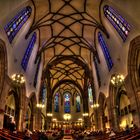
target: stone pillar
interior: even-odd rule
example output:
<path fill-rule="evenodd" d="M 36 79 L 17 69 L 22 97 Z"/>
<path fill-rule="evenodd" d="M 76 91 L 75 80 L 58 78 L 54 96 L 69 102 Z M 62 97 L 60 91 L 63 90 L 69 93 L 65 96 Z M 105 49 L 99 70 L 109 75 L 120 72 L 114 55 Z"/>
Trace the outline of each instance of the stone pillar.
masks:
<path fill-rule="evenodd" d="M 19 111 L 19 116 L 18 123 L 17 130 L 22 131 L 23 131 L 23 123 L 24 117 L 23 112 L 23 108 L 20 108 Z"/>
<path fill-rule="evenodd" d="M 52 94 L 51 85 L 50 80 L 51 82 L 50 73 L 48 69 L 47 74 L 47 113 L 52 113 Z"/>
<path fill-rule="evenodd" d="M 99 130 L 99 121 L 100 119 L 99 114 L 97 110 L 98 109 L 94 109 L 94 112 L 95 116 L 94 114 L 95 122 L 95 130 Z"/>
<path fill-rule="evenodd" d="M 51 128 L 51 117 L 48 117 L 47 115 L 46 119 L 45 123 L 46 121 L 46 128 L 47 130 Z"/>
<path fill-rule="evenodd" d="M 85 113 L 89 113 L 88 100 L 88 88 L 87 81 L 87 77 L 85 77 L 84 82 L 84 87 L 83 100 L 83 112 Z"/>
<path fill-rule="evenodd" d="M 0 124 L 0 129 L 4 128 L 3 127 L 4 117 L 4 110 L 0 108 L 0 121 L 1 119 Z"/>
<path fill-rule="evenodd" d="M 85 116 L 84 119 L 84 127 L 85 129 L 90 127 L 91 125 L 90 119 L 89 116 Z"/>
<path fill-rule="evenodd" d="M 41 130 L 42 126 L 42 122 L 41 113 L 41 109 L 37 108 L 36 109 L 36 110 L 34 114 L 35 119 L 34 117 L 35 122 L 34 120 L 35 123 L 34 124 L 34 130 Z"/>
<path fill-rule="evenodd" d="M 111 120 L 110 118 L 111 124 L 111 129 L 114 129 L 115 131 L 119 131 L 119 118 L 116 106 L 114 107 L 112 107 L 111 110 L 111 118 L 110 116 Z"/>

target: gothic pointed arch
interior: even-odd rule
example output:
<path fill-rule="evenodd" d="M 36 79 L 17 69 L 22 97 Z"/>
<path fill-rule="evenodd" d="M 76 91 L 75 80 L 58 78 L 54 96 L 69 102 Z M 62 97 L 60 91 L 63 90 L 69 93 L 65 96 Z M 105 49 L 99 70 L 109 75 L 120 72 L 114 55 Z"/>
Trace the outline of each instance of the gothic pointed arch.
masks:
<path fill-rule="evenodd" d="M 7 54 L 6 47 L 4 41 L 3 42 L 0 38 L 0 76 L 1 74 L 0 79 L 0 99 L 2 95 L 2 91 L 4 86 L 4 80 L 6 79 L 7 71 Z"/>

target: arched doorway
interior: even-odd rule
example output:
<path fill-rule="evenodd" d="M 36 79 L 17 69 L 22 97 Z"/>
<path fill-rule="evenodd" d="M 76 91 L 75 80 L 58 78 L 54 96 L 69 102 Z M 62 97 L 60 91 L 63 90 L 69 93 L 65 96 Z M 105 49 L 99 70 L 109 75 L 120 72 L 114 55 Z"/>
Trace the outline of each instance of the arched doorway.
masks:
<path fill-rule="evenodd" d="M 131 107 L 133 117 L 134 121 L 134 123 L 140 126 L 140 97 L 139 95 L 140 91 L 139 93 L 140 85 L 140 36 L 138 36 L 134 38 L 130 43 L 130 45 L 128 55 L 128 68 L 127 85 L 128 89 L 127 91 L 130 98 L 130 103 L 132 100 L 133 104 Z"/>
<path fill-rule="evenodd" d="M 130 101 L 125 91 L 121 91 L 119 96 L 118 99 L 119 97 L 118 101 L 119 99 L 118 106 L 118 110 L 119 120 L 119 124 L 120 128 L 124 129 L 126 126 L 127 125 L 130 127 L 132 127 L 133 117 L 132 118 L 131 108 Z"/>
<path fill-rule="evenodd" d="M 12 90 L 11 91 L 10 90 L 6 99 L 5 111 L 4 116 L 4 121 L 3 126 L 4 128 L 8 128 L 9 122 L 10 124 L 11 119 L 16 121 L 16 126 L 18 129 L 19 121 L 18 123 L 19 119 L 18 121 L 19 115 L 19 100 L 18 93 L 16 91 Z"/>
<path fill-rule="evenodd" d="M 0 97 L 1 99 L 1 95 L 3 88 L 3 86 L 5 78 L 5 74 L 7 74 L 7 56 L 5 44 L 0 38 Z"/>
<path fill-rule="evenodd" d="M 15 117 L 15 112 L 16 108 L 15 103 L 15 98 L 13 94 L 12 94 L 8 96 L 5 107 L 4 119 L 3 128 L 9 129 L 7 128 L 9 128 L 9 124 L 12 118 L 13 120 Z"/>

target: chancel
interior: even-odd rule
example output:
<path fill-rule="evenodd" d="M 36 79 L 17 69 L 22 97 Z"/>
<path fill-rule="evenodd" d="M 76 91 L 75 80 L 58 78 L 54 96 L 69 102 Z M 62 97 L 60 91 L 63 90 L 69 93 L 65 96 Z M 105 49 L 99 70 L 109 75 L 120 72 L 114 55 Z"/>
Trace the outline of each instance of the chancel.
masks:
<path fill-rule="evenodd" d="M 49 139 L 59 140 L 68 139 L 74 140 L 91 139 L 98 139 L 133 140 L 140 139 L 140 47 L 140 0 L 19 0 L 0 0 L 0 139 L 12 139 L 23 140 L 30 139 L 34 140 Z"/>

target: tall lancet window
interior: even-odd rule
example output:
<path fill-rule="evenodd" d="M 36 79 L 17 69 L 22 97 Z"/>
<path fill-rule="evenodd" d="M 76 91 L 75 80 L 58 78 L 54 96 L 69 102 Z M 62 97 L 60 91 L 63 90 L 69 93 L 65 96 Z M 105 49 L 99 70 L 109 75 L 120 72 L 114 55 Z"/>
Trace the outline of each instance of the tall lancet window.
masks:
<path fill-rule="evenodd" d="M 111 7 L 107 5 L 105 5 L 103 9 L 104 11 L 105 16 L 110 22 L 114 27 L 119 34 L 123 40 L 124 41 L 125 41 L 127 37 L 129 32 L 130 32 L 130 25 L 118 12 Z"/>
<path fill-rule="evenodd" d="M 89 85 L 88 90 L 88 92 L 89 104 L 91 107 L 93 104 L 93 97 L 91 85 Z"/>
<path fill-rule="evenodd" d="M 80 104 L 80 95 L 78 93 L 76 96 L 76 112 L 80 112 L 81 111 Z"/>
<path fill-rule="evenodd" d="M 66 113 L 70 113 L 70 94 L 69 93 L 65 93 L 64 96 L 64 112 Z"/>
<path fill-rule="evenodd" d="M 33 34 L 28 46 L 25 53 L 21 63 L 22 68 L 26 71 L 26 70 L 28 63 L 29 60 L 34 46 L 36 41 L 36 32 L 33 33 L 35 34 Z"/>
<path fill-rule="evenodd" d="M 110 71 L 113 66 L 113 63 L 110 55 L 108 49 L 107 45 L 101 33 L 102 32 L 98 32 L 98 40 L 102 49 L 106 62 L 109 70 Z"/>
<path fill-rule="evenodd" d="M 10 20 L 10 21 L 4 28 L 7 35 L 10 43 L 11 43 L 14 38 L 18 32 L 22 27 L 26 21 L 27 21 L 30 16 L 32 11 L 31 7 L 27 6 L 27 7 L 20 11 L 15 17 Z"/>
<path fill-rule="evenodd" d="M 47 95 L 47 90 L 46 83 L 44 83 L 42 87 L 42 92 L 41 90 L 42 94 L 42 104 L 45 104 L 45 102 Z"/>
<path fill-rule="evenodd" d="M 54 99 L 54 112 L 59 112 L 59 93 L 56 93 Z"/>

